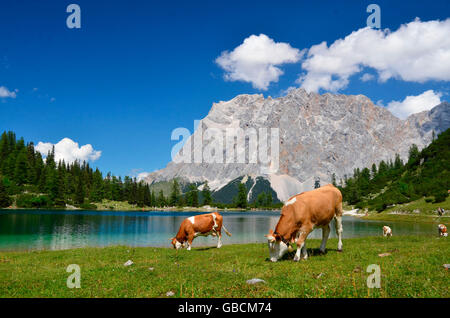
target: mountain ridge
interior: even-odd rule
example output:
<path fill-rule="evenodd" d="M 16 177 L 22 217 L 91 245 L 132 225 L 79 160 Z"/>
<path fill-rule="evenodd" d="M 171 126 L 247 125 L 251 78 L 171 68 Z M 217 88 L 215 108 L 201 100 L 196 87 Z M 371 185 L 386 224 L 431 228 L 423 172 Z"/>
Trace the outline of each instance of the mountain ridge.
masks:
<path fill-rule="evenodd" d="M 291 90 L 284 96 L 276 98 L 269 97 L 265 98 L 262 94 L 245 94 L 239 95 L 228 101 L 221 101 L 213 104 L 207 116 L 201 120 L 197 129 L 189 140 L 193 142 L 200 133 L 200 129 L 214 128 L 224 132 L 228 128 L 255 128 L 279 128 L 279 168 L 274 172 L 261 173 L 261 163 L 248 163 L 249 146 L 245 145 L 246 163 L 176 163 L 172 161 L 164 168 L 148 175 L 145 180 L 150 184 L 175 178 L 184 178 L 191 182 L 208 182 L 212 190 L 218 190 L 236 178 L 247 175 L 255 178 L 261 176 L 268 180 L 280 200 L 285 200 L 293 194 L 313 188 L 314 180 L 318 176 L 323 182 L 330 182 L 333 174 L 339 179 L 351 174 L 356 167 L 365 167 L 383 160 L 393 159 L 397 152 L 403 158 L 407 157 L 409 148 L 414 142 L 421 150 L 431 142 L 433 132 L 437 134 L 450 127 L 450 103 L 444 102 L 427 111 L 411 115 L 404 120 L 397 118 L 386 108 L 376 105 L 365 95 L 350 95 L 325 93 L 321 95 L 300 88 Z M 186 143 L 179 154 L 186 152 L 193 154 L 194 148 L 187 148 Z M 204 143 L 202 150 L 208 147 L 208 143 Z M 271 157 L 271 163 L 277 161 Z"/>

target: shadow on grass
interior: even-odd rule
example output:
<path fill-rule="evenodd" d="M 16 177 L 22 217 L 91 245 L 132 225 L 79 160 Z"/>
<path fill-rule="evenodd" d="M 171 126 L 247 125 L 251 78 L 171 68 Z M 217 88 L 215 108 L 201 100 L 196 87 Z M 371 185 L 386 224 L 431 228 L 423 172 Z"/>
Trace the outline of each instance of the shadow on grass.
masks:
<path fill-rule="evenodd" d="M 313 256 L 324 256 L 330 252 L 336 253 L 340 253 L 343 252 L 337 249 L 329 248 L 326 249 L 325 253 L 321 252 L 319 248 L 307 248 L 308 258 L 312 257 Z M 297 249 L 293 249 L 295 250 L 291 252 L 287 252 L 279 261 L 288 261 L 288 260 L 292 261 L 295 255 Z M 266 258 L 265 260 L 269 262 L 270 262 L 270 258 Z"/>
<path fill-rule="evenodd" d="M 192 249 L 191 251 L 195 251 L 197 252 L 209 250 L 213 249 L 217 249 L 217 247 L 213 246 L 209 247 L 205 247 L 193 248 Z"/>

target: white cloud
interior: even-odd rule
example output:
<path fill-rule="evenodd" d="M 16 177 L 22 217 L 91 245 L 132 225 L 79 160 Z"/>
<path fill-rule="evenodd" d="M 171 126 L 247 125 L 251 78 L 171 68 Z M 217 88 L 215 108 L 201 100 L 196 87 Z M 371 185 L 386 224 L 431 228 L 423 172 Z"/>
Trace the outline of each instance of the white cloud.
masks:
<path fill-rule="evenodd" d="M 101 154 L 101 151 L 94 150 L 91 144 L 89 144 L 79 147 L 79 144 L 68 138 L 64 138 L 56 144 L 40 142 L 35 146 L 35 150 L 46 156 L 50 150 L 51 151 L 53 146 L 55 146 L 55 158 L 56 162 L 63 160 L 67 163 L 71 163 L 77 160 L 81 162 L 84 161 L 94 161 L 100 158 Z"/>
<path fill-rule="evenodd" d="M 302 63 L 302 67 L 306 72 L 296 81 L 306 90 L 316 92 L 320 89 L 332 91 L 337 91 L 347 86 L 350 76 L 360 72 L 366 67 L 372 68 L 378 72 L 378 81 L 383 82 L 391 78 L 420 83 L 430 80 L 450 81 L 450 18 L 443 21 L 436 20 L 423 22 L 418 19 L 401 26 L 397 31 L 371 29 L 367 27 L 353 32 L 343 39 L 339 39 L 329 46 L 324 42 L 313 46 L 309 49 L 307 59 Z"/>
<path fill-rule="evenodd" d="M 15 91 L 11 91 L 7 88 L 3 86 L 0 86 L 0 98 L 16 98 L 16 93 L 18 92 L 17 88 Z"/>
<path fill-rule="evenodd" d="M 297 63 L 303 55 L 304 52 L 290 46 L 288 43 L 276 42 L 264 34 L 258 36 L 252 35 L 245 39 L 243 43 L 230 52 L 225 50 L 216 60 L 217 64 L 226 71 L 225 79 L 231 81 L 242 81 L 251 83 L 254 88 L 266 90 L 271 82 L 277 82 L 283 71 L 277 66 L 288 63 Z"/>
<path fill-rule="evenodd" d="M 373 75 L 368 73 L 364 73 L 361 77 L 360 79 L 364 82 L 366 82 L 374 79 L 376 77 Z"/>
<path fill-rule="evenodd" d="M 423 93 L 419 95 L 415 96 L 408 96 L 402 101 L 393 101 L 388 104 L 387 108 L 396 116 L 402 119 L 406 119 L 409 115 L 423 111 L 428 110 L 441 103 L 441 99 L 439 98 L 443 95 L 439 92 L 435 92 L 432 90 L 428 90 Z"/>

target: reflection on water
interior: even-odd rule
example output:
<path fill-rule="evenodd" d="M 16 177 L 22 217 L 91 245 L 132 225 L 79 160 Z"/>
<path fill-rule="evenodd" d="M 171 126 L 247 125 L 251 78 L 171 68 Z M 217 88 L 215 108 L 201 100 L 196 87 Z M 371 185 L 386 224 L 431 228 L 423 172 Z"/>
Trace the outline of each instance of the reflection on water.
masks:
<path fill-rule="evenodd" d="M 169 239 L 175 235 L 182 220 L 190 215 L 201 214 L 196 212 L 143 212 L 51 211 L 22 211 L 0 211 L 0 250 L 14 250 L 47 249 L 55 250 L 89 246 L 97 246 L 118 245 L 170 247 Z M 223 233 L 223 244 L 265 242 L 264 236 L 270 228 L 274 229 L 279 217 L 279 212 L 265 211 L 258 212 L 220 212 L 224 217 L 224 224 L 232 234 L 230 238 Z M 344 238 L 377 235 L 381 235 L 383 225 L 389 225 L 393 230 L 394 235 L 429 234 L 436 230 L 434 224 L 422 224 L 391 222 L 365 221 L 349 216 L 343 216 Z M 197 237 L 194 242 L 194 246 L 217 245 L 217 239 L 210 237 Z M 317 229 L 311 234 L 309 238 L 321 238 L 321 230 Z M 331 237 L 335 237 L 334 222 L 332 222 Z"/>

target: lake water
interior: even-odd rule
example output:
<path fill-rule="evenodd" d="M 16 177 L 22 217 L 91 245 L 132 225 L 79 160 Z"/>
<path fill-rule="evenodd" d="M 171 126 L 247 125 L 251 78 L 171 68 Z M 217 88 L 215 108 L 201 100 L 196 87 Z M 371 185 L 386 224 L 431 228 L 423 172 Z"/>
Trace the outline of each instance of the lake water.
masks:
<path fill-rule="evenodd" d="M 169 239 L 177 233 L 180 224 L 183 219 L 189 216 L 203 213 L 193 212 L 110 212 L 88 211 L 32 211 L 22 210 L 18 211 L 0 210 L 0 250 L 26 250 L 45 249 L 56 250 L 92 246 L 124 245 L 131 246 L 142 246 L 171 247 Z M 266 242 L 264 235 L 268 233 L 268 229 L 273 229 L 278 221 L 280 213 L 271 211 L 261 211 L 257 212 L 220 212 L 224 217 L 224 225 L 232 233 L 232 237 L 228 237 L 223 231 L 223 244 Z M 388 225 L 392 228 L 394 235 L 431 234 L 437 232 L 436 225 L 432 224 L 421 224 L 394 222 L 365 221 L 351 216 L 343 216 L 343 238 L 381 235 L 383 225 Z M 194 240 L 193 247 L 200 246 L 211 246 L 217 244 L 217 239 L 210 237 L 199 237 Z M 321 230 L 317 229 L 310 234 L 309 238 L 321 238 Z M 335 237 L 334 220 L 331 225 L 332 229 L 330 237 Z"/>

